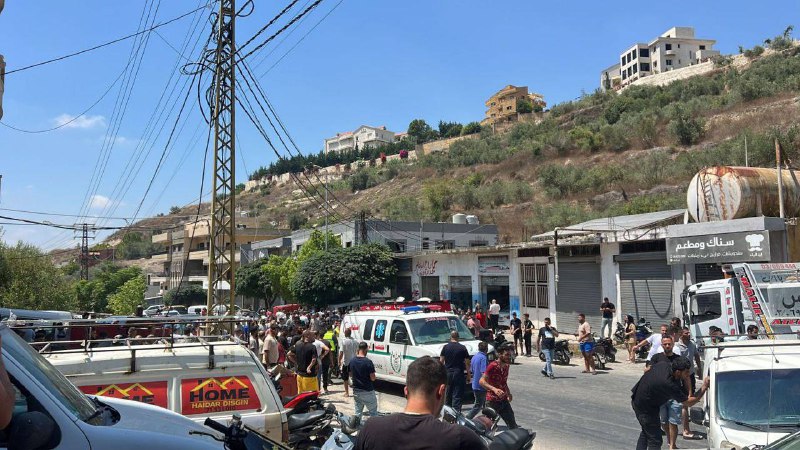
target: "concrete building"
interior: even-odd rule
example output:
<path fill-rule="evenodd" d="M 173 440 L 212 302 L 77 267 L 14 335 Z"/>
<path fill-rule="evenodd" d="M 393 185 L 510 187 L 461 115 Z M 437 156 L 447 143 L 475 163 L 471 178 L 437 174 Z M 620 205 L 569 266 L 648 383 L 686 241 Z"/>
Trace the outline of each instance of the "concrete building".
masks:
<path fill-rule="evenodd" d="M 615 89 L 621 86 L 620 64 L 617 63 L 601 71 L 600 78 L 600 85 L 602 90 Z"/>
<path fill-rule="evenodd" d="M 163 247 L 163 251 L 153 255 L 151 259 L 162 264 L 162 271 L 148 275 L 148 285 L 159 286 L 165 290 L 176 287 L 181 283 L 201 285 L 206 290 L 208 286 L 208 271 L 210 236 L 210 217 L 202 218 L 196 223 L 192 222 L 187 224 L 180 230 L 152 235 L 152 242 Z M 265 227 L 263 219 L 243 217 L 236 217 L 236 249 L 245 244 L 277 238 L 287 235 L 289 231 Z M 241 252 L 237 251 L 235 258 L 236 263 L 240 262 Z"/>
<path fill-rule="evenodd" d="M 719 55 L 719 51 L 712 48 L 716 41 L 711 39 L 703 39 L 695 38 L 695 30 L 691 27 L 674 27 L 648 43 L 638 43 L 633 45 L 619 55 L 619 75 L 621 86 L 627 85 L 643 77 L 701 63 L 708 60 L 712 57 Z M 613 80 L 613 76 L 607 71 L 614 70 L 614 65 L 601 72 L 601 89 L 605 89 L 606 73 Z"/>
<path fill-rule="evenodd" d="M 485 114 L 485 118 L 481 121 L 481 125 L 490 126 L 505 122 L 512 122 L 518 120 L 518 113 L 517 108 L 520 101 L 529 101 L 535 111 L 539 108 L 543 109 L 547 106 L 542 95 L 528 92 L 528 86 L 523 86 L 519 87 L 512 85 L 508 85 L 490 97 L 485 103 L 486 109 Z"/>
<path fill-rule="evenodd" d="M 335 136 L 324 140 L 325 153 L 334 152 L 343 152 L 352 151 L 356 149 L 373 148 L 383 145 L 395 142 L 395 133 L 391 131 L 387 130 L 385 126 L 375 127 L 363 125 L 354 131 L 339 133 Z"/>

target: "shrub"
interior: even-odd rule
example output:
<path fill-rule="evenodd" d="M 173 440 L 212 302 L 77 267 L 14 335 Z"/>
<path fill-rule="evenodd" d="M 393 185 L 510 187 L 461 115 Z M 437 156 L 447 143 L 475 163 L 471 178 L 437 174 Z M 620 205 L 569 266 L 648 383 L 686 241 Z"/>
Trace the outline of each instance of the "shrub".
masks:
<path fill-rule="evenodd" d="M 417 221 L 425 218 L 424 214 L 419 201 L 415 197 L 409 196 L 399 196 L 385 202 L 382 206 L 382 212 L 385 217 L 390 220 L 405 221 Z"/>
<path fill-rule="evenodd" d="M 672 113 L 668 126 L 668 130 L 679 144 L 687 146 L 692 145 L 698 142 L 702 136 L 704 131 L 704 122 L 700 119 L 694 118 L 690 112 L 677 104 Z"/>
<path fill-rule="evenodd" d="M 599 150 L 603 144 L 603 137 L 598 133 L 596 133 L 587 127 L 583 126 L 579 126 L 569 130 L 569 137 L 580 150 L 593 152 Z"/>
<path fill-rule="evenodd" d="M 482 128 L 479 122 L 469 122 L 462 128 L 461 135 L 467 135 L 471 134 L 480 133 L 482 129 Z"/>
<path fill-rule="evenodd" d="M 625 130 L 621 127 L 614 125 L 605 125 L 600 129 L 600 133 L 604 147 L 609 150 L 617 152 L 625 150 L 630 146 Z"/>

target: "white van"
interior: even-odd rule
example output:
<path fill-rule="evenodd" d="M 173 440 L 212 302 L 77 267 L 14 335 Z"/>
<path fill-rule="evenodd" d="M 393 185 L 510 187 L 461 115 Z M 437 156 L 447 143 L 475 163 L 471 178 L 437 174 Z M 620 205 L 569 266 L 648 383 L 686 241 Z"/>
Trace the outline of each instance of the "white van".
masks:
<path fill-rule="evenodd" d="M 440 312 L 423 312 L 423 307 L 413 306 L 398 310 L 362 311 L 346 314 L 341 323 L 340 340 L 344 338 L 344 331 L 349 327 L 352 331 L 352 337 L 369 345 L 368 358 L 373 361 L 378 379 L 404 384 L 408 365 L 418 358 L 424 356 L 439 357 L 442 349 L 449 341 L 451 330 L 458 330 L 460 338 L 459 342 L 466 346 L 471 357 L 478 352 L 478 341 L 472 334 L 464 322 L 452 313 Z M 493 353 L 494 349 L 490 344 L 488 353 Z"/>
<path fill-rule="evenodd" d="M 240 345 L 232 342 L 195 342 L 170 345 L 140 345 L 113 347 L 96 347 L 87 352 L 80 350 L 53 352 L 45 355 L 48 361 L 60 371 L 84 393 L 139 401 L 171 410 L 199 422 L 209 417 L 225 423 L 235 413 L 241 416 L 243 424 L 277 441 L 288 440 L 288 422 L 279 397 L 263 366 L 252 352 Z"/>
<path fill-rule="evenodd" d="M 704 373 L 710 377 L 710 386 L 702 405 L 690 408 L 691 421 L 707 427 L 708 448 L 741 448 L 754 445 L 763 446 L 774 442 L 796 430 L 800 419 L 800 341 L 770 340 L 757 340 L 725 342 L 706 348 L 704 352 Z"/>

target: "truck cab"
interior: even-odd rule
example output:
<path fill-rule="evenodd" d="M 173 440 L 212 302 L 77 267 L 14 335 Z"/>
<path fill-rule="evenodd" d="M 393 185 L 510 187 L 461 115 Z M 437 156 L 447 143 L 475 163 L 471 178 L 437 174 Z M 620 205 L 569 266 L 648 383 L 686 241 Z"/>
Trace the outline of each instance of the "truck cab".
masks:
<path fill-rule="evenodd" d="M 682 295 L 682 303 L 684 315 L 684 321 L 690 328 L 693 336 L 703 337 L 703 343 L 709 344 L 711 327 L 717 327 L 730 336 L 743 335 L 748 325 L 754 323 L 751 317 L 745 318 L 745 312 L 743 308 L 739 286 L 733 278 L 728 278 L 701 283 L 689 286 Z"/>

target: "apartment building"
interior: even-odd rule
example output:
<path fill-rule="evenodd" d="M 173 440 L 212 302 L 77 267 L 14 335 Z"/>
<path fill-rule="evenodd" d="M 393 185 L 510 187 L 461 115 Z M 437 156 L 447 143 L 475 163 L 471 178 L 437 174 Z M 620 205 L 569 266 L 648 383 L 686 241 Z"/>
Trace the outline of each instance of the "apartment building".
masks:
<path fill-rule="evenodd" d="M 210 240 L 210 216 L 187 224 L 181 229 L 153 235 L 152 242 L 163 247 L 163 251 L 152 256 L 152 261 L 160 263 L 162 271 L 149 275 L 148 285 L 159 286 L 164 290 L 177 287 L 179 283 L 200 285 L 207 290 L 208 284 L 208 271 Z M 268 240 L 288 235 L 290 231 L 271 228 L 264 220 L 259 218 L 236 217 L 236 245 L 235 259 L 236 263 L 240 263 L 240 247 L 253 242 Z"/>
<path fill-rule="evenodd" d="M 342 152 L 351 151 L 356 149 L 373 148 L 383 145 L 395 142 L 395 133 L 391 131 L 387 130 L 386 126 L 376 127 L 363 125 L 354 131 L 339 133 L 335 136 L 324 140 L 325 153 L 334 152 Z"/>
<path fill-rule="evenodd" d="M 520 101 L 529 101 L 534 110 L 547 107 L 542 95 L 535 93 L 529 93 L 527 86 L 521 86 L 507 85 L 489 98 L 485 103 L 486 108 L 485 117 L 480 123 L 485 126 L 493 126 L 499 123 L 515 121 L 519 118 L 517 109 Z"/>
<path fill-rule="evenodd" d="M 611 87 L 627 85 L 643 77 L 698 64 L 720 54 L 713 46 L 717 41 L 710 39 L 700 39 L 695 37 L 695 31 L 693 27 L 674 27 L 648 43 L 638 43 L 633 45 L 620 54 L 619 63 L 606 69 L 601 72 L 601 89 L 607 89 L 606 80 L 611 80 Z M 618 70 L 619 84 L 613 84 L 615 66 Z"/>

